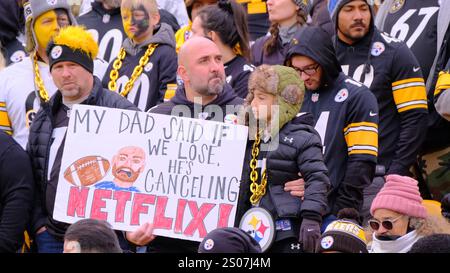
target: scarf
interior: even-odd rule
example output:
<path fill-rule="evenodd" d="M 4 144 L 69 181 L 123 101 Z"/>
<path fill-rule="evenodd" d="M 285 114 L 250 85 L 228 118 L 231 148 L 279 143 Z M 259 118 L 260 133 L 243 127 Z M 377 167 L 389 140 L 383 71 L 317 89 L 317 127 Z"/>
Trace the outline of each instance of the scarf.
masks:
<path fill-rule="evenodd" d="M 279 27 L 279 37 L 281 38 L 282 44 L 283 45 L 284 45 L 291 42 L 291 41 L 294 36 L 294 35 L 299 28 L 300 25 L 296 23 L 292 26 L 288 27 Z"/>
<path fill-rule="evenodd" d="M 380 240 L 376 238 L 375 233 L 373 235 L 373 239 L 371 247 L 369 251 L 371 253 L 407 253 L 415 242 L 423 236 L 420 235 L 414 230 L 395 240 L 390 241 L 386 241 Z"/>

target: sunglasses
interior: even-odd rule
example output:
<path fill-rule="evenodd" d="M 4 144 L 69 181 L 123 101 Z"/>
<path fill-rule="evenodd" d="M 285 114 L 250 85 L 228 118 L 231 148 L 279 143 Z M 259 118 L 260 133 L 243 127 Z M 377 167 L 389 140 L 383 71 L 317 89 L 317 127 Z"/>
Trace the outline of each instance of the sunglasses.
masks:
<path fill-rule="evenodd" d="M 401 215 L 396 218 L 391 220 L 390 219 L 384 220 L 381 223 L 382 226 L 387 230 L 391 230 L 393 227 L 394 223 L 402 217 L 405 215 Z M 380 227 L 380 221 L 376 219 L 372 219 L 368 221 L 368 222 L 371 228 L 375 231 L 379 229 Z"/>

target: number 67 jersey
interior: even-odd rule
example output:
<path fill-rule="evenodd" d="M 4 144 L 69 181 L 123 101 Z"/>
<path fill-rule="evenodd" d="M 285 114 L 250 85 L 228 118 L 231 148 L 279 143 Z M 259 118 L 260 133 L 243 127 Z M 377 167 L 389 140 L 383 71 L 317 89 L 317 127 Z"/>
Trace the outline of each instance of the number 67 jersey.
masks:
<path fill-rule="evenodd" d="M 425 81 L 427 81 L 437 50 L 437 20 L 440 7 L 440 0 L 388 0 L 383 3 L 383 10 L 378 13 L 375 23 L 380 30 L 390 34 L 390 36 L 397 38 L 405 42 L 417 59 L 421 67 Z"/>
<path fill-rule="evenodd" d="M 391 37 L 385 33 L 380 33 L 372 24 L 367 34 L 352 45 L 347 44 L 337 38 L 336 47 L 337 56 L 344 73 L 367 86 L 377 98 L 379 110 L 379 145 L 378 164 L 384 165 L 388 174 L 410 175 L 409 169 L 416 157 L 420 146 L 424 139 L 426 133 L 427 103 L 427 98 L 423 76 L 418 61 L 404 42 Z"/>

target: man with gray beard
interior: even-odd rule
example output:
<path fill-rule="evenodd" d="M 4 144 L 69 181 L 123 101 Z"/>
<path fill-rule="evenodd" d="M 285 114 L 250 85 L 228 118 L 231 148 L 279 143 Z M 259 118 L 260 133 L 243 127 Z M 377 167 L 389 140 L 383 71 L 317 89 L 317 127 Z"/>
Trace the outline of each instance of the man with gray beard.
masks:
<path fill-rule="evenodd" d="M 225 73 L 221 53 L 215 43 L 208 39 L 203 37 L 192 37 L 180 48 L 177 73 L 184 83 L 178 86 L 175 96 L 169 101 L 159 105 L 149 110 L 151 113 L 155 113 L 211 120 L 222 122 L 233 122 L 237 121 L 237 111 L 239 106 L 243 104 L 243 99 L 237 96 L 232 88 L 225 80 Z"/>

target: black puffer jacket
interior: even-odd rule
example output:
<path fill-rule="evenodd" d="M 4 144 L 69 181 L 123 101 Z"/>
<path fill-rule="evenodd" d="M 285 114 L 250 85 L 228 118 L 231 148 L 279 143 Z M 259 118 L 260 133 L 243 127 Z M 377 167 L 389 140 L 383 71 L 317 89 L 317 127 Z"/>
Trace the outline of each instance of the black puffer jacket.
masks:
<path fill-rule="evenodd" d="M 327 195 L 330 188 L 330 183 L 327 173 L 327 169 L 323 161 L 322 148 L 320 137 L 313 127 L 313 119 L 311 114 L 307 113 L 303 115 L 295 118 L 282 127 L 279 134 L 279 145 L 276 150 L 267 152 L 267 178 L 268 183 L 266 195 L 260 200 L 260 206 L 268 209 L 271 213 L 275 220 L 281 218 L 305 218 L 321 222 L 323 216 L 327 210 Z M 249 141 L 244 162 L 244 167 L 240 190 L 238 210 L 236 217 L 236 224 L 238 224 L 242 216 L 251 206 L 249 199 L 250 197 L 250 170 L 249 163 L 251 159 L 251 153 L 253 141 Z M 305 193 L 303 202 L 300 198 L 292 196 L 289 192 L 284 192 L 284 183 L 297 179 L 299 171 L 305 181 Z"/>
<path fill-rule="evenodd" d="M 29 141 L 27 149 L 31 157 L 33 166 L 34 176 L 36 183 L 36 197 L 32 220 L 32 231 L 35 232 L 40 228 L 47 225 L 47 220 L 56 226 L 64 226 L 52 218 L 52 211 L 47 211 L 47 202 L 53 202 L 56 200 L 45 200 L 47 180 L 47 171 L 52 132 L 54 127 L 54 121 L 55 115 L 62 106 L 62 95 L 58 91 L 47 104 L 44 104 L 37 114 L 30 129 Z M 88 98 L 80 104 L 132 110 L 139 110 L 136 106 L 118 94 L 102 88 L 100 80 L 95 77 L 94 86 L 93 90 Z"/>
<path fill-rule="evenodd" d="M 30 160 L 27 154 L 23 149 L 13 138 L 0 130 L 0 253 L 9 252 L 13 253 L 18 250 L 23 241 L 23 233 L 29 222 L 31 212 L 33 204 L 33 200 L 34 184 L 32 170 Z"/>

